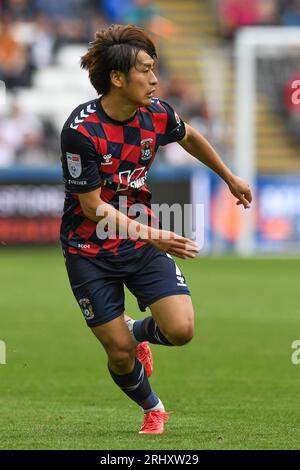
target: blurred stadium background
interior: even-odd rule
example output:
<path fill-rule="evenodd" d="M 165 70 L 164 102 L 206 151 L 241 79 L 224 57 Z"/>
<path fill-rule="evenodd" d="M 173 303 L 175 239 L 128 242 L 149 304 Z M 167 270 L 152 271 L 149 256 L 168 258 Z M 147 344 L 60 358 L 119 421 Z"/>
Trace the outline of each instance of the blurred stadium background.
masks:
<path fill-rule="evenodd" d="M 49 0 L 1 0 L 0 5 L 0 77 L 2 81 L 0 139 L 0 240 L 7 244 L 56 243 L 63 197 L 59 164 L 59 135 L 61 127 L 71 110 L 78 104 L 96 96 L 85 73 L 79 67 L 79 61 L 96 29 L 115 22 L 134 22 L 151 31 L 158 47 L 160 59 L 159 66 L 160 85 L 157 95 L 167 99 L 183 117 L 207 137 L 231 168 L 250 180 L 256 190 L 256 199 L 252 213 L 245 216 L 235 207 L 223 184 L 174 143 L 161 151 L 152 172 L 155 201 L 202 202 L 206 208 L 204 253 L 235 251 L 246 253 L 300 251 L 300 191 L 300 144 L 299 137 L 300 103 L 293 103 L 292 97 L 297 98 L 297 82 L 300 78 L 300 48 L 299 44 L 300 2 L 295 0 L 256 0 L 250 3 L 243 0 L 188 0 L 184 2 L 173 0 L 109 0 Z M 269 34 L 267 41 L 252 49 L 254 59 L 251 66 L 240 63 L 251 51 L 239 47 L 246 27 L 261 28 Z M 287 33 L 283 33 L 282 47 L 277 47 L 276 38 L 283 27 L 296 31 L 294 42 L 285 44 Z M 249 28 L 248 36 L 257 37 L 256 30 Z M 253 227 L 249 231 L 249 219 Z"/>
<path fill-rule="evenodd" d="M 299 448 L 299 371 L 290 362 L 291 346 L 299 331 L 299 262 L 293 259 L 300 252 L 300 92 L 300 0 L 51 0 L 0 0 L 0 195 L 0 257 L 1 311 L 0 338 L 7 344 L 7 366 L 1 366 L 0 395 L 2 413 L 0 448 L 160 448 L 164 449 L 233 448 Z M 203 203 L 205 207 L 205 241 L 202 253 L 219 257 L 179 263 L 188 278 L 201 322 L 194 341 L 185 350 L 160 348 L 154 385 L 166 395 L 168 408 L 177 412 L 164 440 L 139 441 L 135 434 L 140 418 L 134 404 L 129 404 L 107 377 L 104 354 L 88 335 L 68 285 L 58 244 L 59 227 L 64 195 L 60 166 L 59 134 L 63 123 L 75 106 L 96 96 L 85 72 L 79 69 L 79 60 L 98 28 L 117 22 L 139 24 L 151 32 L 158 46 L 160 86 L 156 96 L 167 99 L 182 117 L 208 138 L 231 168 L 250 180 L 255 190 L 255 201 L 250 212 L 237 208 L 224 183 L 175 144 L 161 150 L 152 169 L 150 181 L 156 203 Z M 172 392 L 181 388 L 177 364 L 190 376 L 184 387 L 188 402 Z M 136 303 L 129 297 L 127 311 L 137 313 Z M 235 257 L 236 253 L 254 256 L 243 260 Z M 105 422 L 105 433 L 94 421 Z M 277 255 L 274 259 L 265 259 L 266 254 Z"/>

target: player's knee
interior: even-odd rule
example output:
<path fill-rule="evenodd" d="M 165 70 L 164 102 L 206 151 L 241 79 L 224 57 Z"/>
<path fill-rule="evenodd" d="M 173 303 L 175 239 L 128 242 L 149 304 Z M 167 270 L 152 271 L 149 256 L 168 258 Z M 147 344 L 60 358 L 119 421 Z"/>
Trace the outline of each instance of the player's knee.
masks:
<path fill-rule="evenodd" d="M 179 327 L 172 331 L 168 333 L 169 340 L 173 345 L 177 346 L 181 346 L 186 344 L 191 341 L 194 335 L 194 326 L 192 322 L 188 322 L 184 324 L 179 326 Z"/>
<path fill-rule="evenodd" d="M 108 351 L 108 356 L 110 365 L 113 366 L 114 370 L 125 373 L 130 369 L 131 369 L 132 365 L 135 355 L 135 351 L 133 347 L 131 346 L 124 346 L 126 347 L 118 348 L 113 348 Z"/>

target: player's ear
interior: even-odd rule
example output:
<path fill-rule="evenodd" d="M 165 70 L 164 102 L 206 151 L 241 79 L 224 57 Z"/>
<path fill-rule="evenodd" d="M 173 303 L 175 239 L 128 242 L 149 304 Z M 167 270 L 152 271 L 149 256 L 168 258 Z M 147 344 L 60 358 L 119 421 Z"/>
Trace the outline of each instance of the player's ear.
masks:
<path fill-rule="evenodd" d="M 124 80 L 124 74 L 121 72 L 120 71 L 112 70 L 110 73 L 110 75 L 111 83 L 118 88 L 120 88 L 123 86 Z"/>

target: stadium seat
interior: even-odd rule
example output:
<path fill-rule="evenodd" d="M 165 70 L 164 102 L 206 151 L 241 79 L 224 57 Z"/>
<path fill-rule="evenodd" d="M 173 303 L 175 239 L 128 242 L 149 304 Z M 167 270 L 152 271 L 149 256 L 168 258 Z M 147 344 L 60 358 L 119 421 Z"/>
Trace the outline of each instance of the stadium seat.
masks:
<path fill-rule="evenodd" d="M 79 67 L 80 58 L 86 51 L 87 50 L 86 45 L 67 45 L 62 47 L 61 47 L 59 51 L 57 52 L 56 61 L 57 65 L 61 67 L 68 68 L 74 68 L 78 69 Z"/>

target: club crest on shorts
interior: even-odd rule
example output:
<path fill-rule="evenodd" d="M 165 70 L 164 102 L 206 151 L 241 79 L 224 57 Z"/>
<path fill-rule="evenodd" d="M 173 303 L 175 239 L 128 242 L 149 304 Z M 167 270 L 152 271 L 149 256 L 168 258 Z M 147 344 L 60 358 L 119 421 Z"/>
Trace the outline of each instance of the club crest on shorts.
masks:
<path fill-rule="evenodd" d="M 148 139 L 143 139 L 141 142 L 141 159 L 144 160 L 148 160 L 152 158 L 153 148 L 152 150 L 153 139 L 151 138 L 146 138 Z"/>
<path fill-rule="evenodd" d="M 67 158 L 67 162 L 68 168 L 70 174 L 73 178 L 77 178 L 81 175 L 82 171 L 81 159 L 80 155 L 67 152 L 66 154 Z"/>
<path fill-rule="evenodd" d="M 83 314 L 86 320 L 90 320 L 94 318 L 94 313 L 90 300 L 86 298 L 79 300 L 79 304 Z"/>

